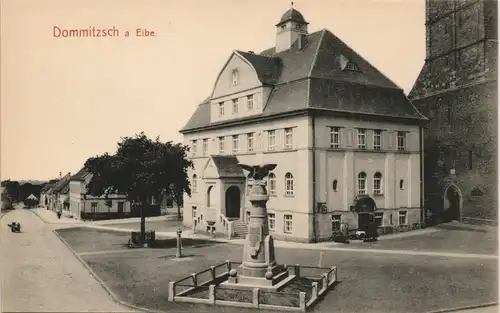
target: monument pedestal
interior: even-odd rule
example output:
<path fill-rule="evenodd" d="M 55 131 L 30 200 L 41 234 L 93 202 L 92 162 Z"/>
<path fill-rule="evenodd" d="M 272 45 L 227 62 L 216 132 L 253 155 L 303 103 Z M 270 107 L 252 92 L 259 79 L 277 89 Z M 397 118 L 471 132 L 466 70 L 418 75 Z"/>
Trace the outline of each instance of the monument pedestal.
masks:
<path fill-rule="evenodd" d="M 231 270 L 227 281 L 221 284 L 229 288 L 245 290 L 250 290 L 254 288 L 271 291 L 277 291 L 295 278 L 295 275 L 289 275 L 288 270 L 286 266 L 278 265 L 275 259 L 274 242 L 273 238 L 269 233 L 268 221 L 266 203 L 269 199 L 264 185 L 253 185 L 250 200 L 252 206 L 249 225 L 244 248 L 243 264 L 240 267 L 241 271 Z"/>

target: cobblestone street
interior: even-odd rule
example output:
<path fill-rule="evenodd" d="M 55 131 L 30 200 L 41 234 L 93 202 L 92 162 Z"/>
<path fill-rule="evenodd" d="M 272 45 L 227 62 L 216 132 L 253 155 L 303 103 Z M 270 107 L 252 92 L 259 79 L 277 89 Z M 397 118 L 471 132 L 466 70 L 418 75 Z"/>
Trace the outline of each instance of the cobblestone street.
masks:
<path fill-rule="evenodd" d="M 34 214 L 28 210 L 18 209 L 7 213 L 1 219 L 1 242 L 2 300 L 2 311 L 26 311 L 91 312 L 123 312 L 131 310 L 115 303 L 90 273 L 57 237 L 52 231 L 53 226 L 44 223 Z M 14 221 L 20 222 L 22 227 L 22 233 L 11 233 L 8 224 Z"/>

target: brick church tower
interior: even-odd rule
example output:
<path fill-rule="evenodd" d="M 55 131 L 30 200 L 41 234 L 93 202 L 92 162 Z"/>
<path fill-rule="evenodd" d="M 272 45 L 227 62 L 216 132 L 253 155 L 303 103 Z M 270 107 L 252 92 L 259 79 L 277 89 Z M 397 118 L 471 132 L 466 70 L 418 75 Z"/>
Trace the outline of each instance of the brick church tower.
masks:
<path fill-rule="evenodd" d="M 409 96 L 415 106 L 429 119 L 424 138 L 424 185 L 425 207 L 437 221 L 461 220 L 465 222 L 486 223 L 496 223 L 497 217 L 497 44 L 497 1 L 489 0 L 426 0 L 426 56 L 425 63 Z"/>

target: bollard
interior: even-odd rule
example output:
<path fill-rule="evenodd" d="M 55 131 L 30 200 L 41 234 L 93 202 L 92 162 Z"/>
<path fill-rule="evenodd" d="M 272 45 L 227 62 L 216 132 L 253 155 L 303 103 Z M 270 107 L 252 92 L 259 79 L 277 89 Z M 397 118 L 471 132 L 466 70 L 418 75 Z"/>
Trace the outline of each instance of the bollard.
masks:
<path fill-rule="evenodd" d="M 181 244 L 181 236 L 182 230 L 179 228 L 177 231 L 177 249 L 176 256 L 177 258 L 181 258 L 182 257 Z"/>

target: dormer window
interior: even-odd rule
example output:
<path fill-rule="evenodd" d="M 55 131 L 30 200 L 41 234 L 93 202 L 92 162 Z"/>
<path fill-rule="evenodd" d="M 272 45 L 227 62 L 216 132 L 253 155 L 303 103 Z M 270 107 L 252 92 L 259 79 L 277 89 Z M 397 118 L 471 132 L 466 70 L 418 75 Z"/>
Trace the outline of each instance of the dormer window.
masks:
<path fill-rule="evenodd" d="M 297 30 L 301 30 L 301 25 L 300 24 L 296 24 L 296 28 Z"/>
<path fill-rule="evenodd" d="M 234 86 L 238 85 L 239 81 L 239 70 L 237 69 L 233 69 L 232 74 L 232 86 Z"/>
<path fill-rule="evenodd" d="M 358 70 L 357 66 L 353 63 L 352 62 L 348 62 L 346 65 L 345 69 L 348 70 L 352 71 L 356 71 Z"/>

